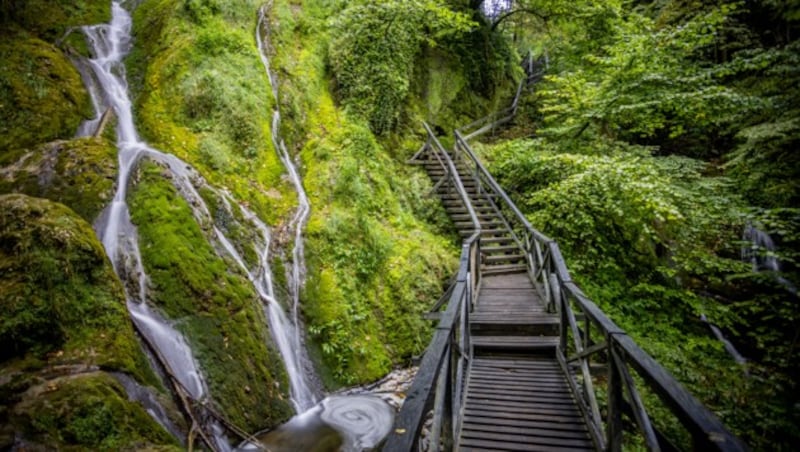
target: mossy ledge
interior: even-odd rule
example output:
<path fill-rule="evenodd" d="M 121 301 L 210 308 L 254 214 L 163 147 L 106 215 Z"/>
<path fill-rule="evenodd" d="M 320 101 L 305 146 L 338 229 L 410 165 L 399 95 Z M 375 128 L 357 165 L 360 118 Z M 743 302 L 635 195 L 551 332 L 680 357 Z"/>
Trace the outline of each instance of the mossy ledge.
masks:
<path fill-rule="evenodd" d="M 39 146 L 31 150 L 10 151 L 0 156 L 0 193 L 23 193 L 31 196 L 44 198 L 63 203 L 72 209 L 87 221 L 93 222 L 113 196 L 114 184 L 117 170 L 116 151 L 115 146 L 104 138 L 84 138 L 67 141 L 56 141 Z"/>
<path fill-rule="evenodd" d="M 0 449 L 18 440 L 58 447 L 131 447 L 174 444 L 174 440 L 134 402 L 129 402 L 123 390 L 102 371 L 124 372 L 143 384 L 159 386 L 142 352 L 127 313 L 123 291 L 90 225 L 65 206 L 47 200 L 15 194 L 0 196 L 0 307 L 4 315 L 0 323 L 0 437 Z M 102 410 L 103 422 L 112 424 L 92 432 L 87 430 L 97 419 L 98 413 L 90 406 Z"/>
<path fill-rule="evenodd" d="M 172 184 L 168 170 L 145 158 L 137 169 L 129 198 L 132 218 L 138 229 L 143 260 L 150 282 L 150 298 L 176 325 L 188 339 L 206 379 L 214 402 L 233 423 L 250 431 L 273 427 L 292 415 L 288 394 L 288 383 L 280 356 L 270 345 L 271 341 L 262 305 L 246 276 L 239 272 L 231 272 L 228 263 L 217 255 L 201 227 L 195 220 L 190 207 Z"/>

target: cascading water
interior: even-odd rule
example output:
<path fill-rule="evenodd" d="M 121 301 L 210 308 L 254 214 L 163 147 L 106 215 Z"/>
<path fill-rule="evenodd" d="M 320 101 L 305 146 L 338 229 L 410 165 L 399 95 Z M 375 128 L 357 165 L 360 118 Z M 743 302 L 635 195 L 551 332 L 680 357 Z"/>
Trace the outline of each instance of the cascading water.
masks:
<path fill-rule="evenodd" d="M 748 245 L 743 246 L 742 251 L 742 259 L 748 261 L 752 264 L 753 272 L 759 272 L 763 271 L 772 273 L 776 281 L 785 289 L 793 295 L 797 295 L 798 291 L 792 282 L 788 280 L 781 275 L 781 266 L 780 261 L 775 253 L 777 248 L 771 236 L 751 223 L 747 223 L 743 235 L 743 239 Z"/>
<path fill-rule="evenodd" d="M 256 30 L 256 39 L 260 57 L 271 85 L 275 106 L 272 125 L 272 139 L 274 147 L 287 171 L 298 197 L 298 207 L 288 227 L 293 231 L 294 241 L 291 270 L 287 276 L 291 301 L 292 325 L 288 325 L 281 331 L 273 330 L 276 336 L 285 333 L 289 336 L 275 339 L 281 349 L 292 384 L 292 398 L 298 412 L 302 412 L 312 407 L 318 400 L 307 377 L 314 371 L 305 353 L 299 316 L 299 297 L 305 275 L 304 247 L 302 234 L 310 212 L 310 204 L 297 170 L 280 135 L 281 116 L 278 107 L 278 87 L 277 78 L 271 70 L 262 34 L 265 23 L 265 8 L 261 8 L 259 12 Z M 287 348 L 285 354 L 281 344 L 285 342 Z M 279 317 L 283 317 L 282 310 Z"/>
<path fill-rule="evenodd" d="M 271 86 L 275 105 L 272 126 L 272 139 L 274 147 L 287 171 L 298 196 L 298 207 L 288 226 L 293 233 L 292 266 L 288 276 L 293 324 L 287 324 L 284 331 L 293 335 L 275 339 L 282 351 L 291 378 L 290 366 L 297 366 L 296 371 L 301 371 L 300 364 L 306 364 L 305 372 L 297 372 L 298 381 L 293 382 L 292 395 L 299 414 L 286 424 L 257 438 L 259 443 L 274 451 L 289 451 L 328 446 L 332 449 L 358 451 L 375 447 L 390 430 L 393 420 L 393 410 L 387 403 L 379 398 L 365 395 L 351 396 L 329 396 L 316 405 L 316 398 L 310 388 L 306 376 L 314 372 L 305 353 L 298 311 L 300 293 L 305 275 L 304 247 L 302 234 L 310 212 L 310 204 L 295 165 L 290 156 L 284 140 L 280 137 L 281 117 L 279 109 L 279 89 L 277 75 L 271 70 L 263 35 L 268 36 L 266 20 L 267 5 L 259 10 L 256 39 L 260 57 Z M 241 447 L 246 450 L 257 449 L 252 442 Z M 285 318 L 281 310 L 277 308 L 276 317 Z M 283 346 L 289 346 L 288 355 L 283 352 Z M 261 258 L 266 264 L 266 248 Z M 269 306 L 277 306 L 276 302 Z"/>
<path fill-rule="evenodd" d="M 87 85 L 94 87 L 89 89 L 99 119 L 101 106 L 113 108 L 117 118 L 118 173 L 117 188 L 112 202 L 97 221 L 96 230 L 111 261 L 115 271 L 125 283 L 125 290 L 129 312 L 138 329 L 152 347 L 165 369 L 176 378 L 191 397 L 199 401 L 206 396 L 207 390 L 196 362 L 189 346 L 181 334 L 148 307 L 146 300 L 147 279 L 142 262 L 136 230 L 131 221 L 126 200 L 128 183 L 134 165 L 144 155 L 162 155 L 139 140 L 135 129 L 122 60 L 130 49 L 130 32 L 132 23 L 130 14 L 115 0 L 112 4 L 112 18 L 111 23 L 84 27 L 83 30 L 90 42 L 94 57 L 88 61 L 93 76 L 87 81 Z M 217 448 L 228 449 L 227 440 L 220 434 L 214 438 Z M 87 128 L 83 128 L 77 133 L 86 134 Z M 88 127 L 96 125 L 90 122 Z M 97 95 L 102 94 L 102 101 Z"/>
<path fill-rule="evenodd" d="M 119 157 L 117 188 L 112 202 L 97 221 L 95 227 L 116 272 L 125 283 L 125 291 L 131 317 L 161 363 L 192 399 L 201 400 L 207 396 L 207 388 L 188 344 L 181 334 L 147 305 L 147 278 L 140 253 L 136 228 L 131 221 L 126 198 L 129 179 L 137 163 L 143 156 L 158 162 L 169 168 L 173 176 L 172 182 L 191 207 L 196 220 L 202 224 L 213 224 L 209 210 L 195 185 L 209 188 L 222 199 L 229 211 L 234 203 L 228 193 L 208 187 L 199 175 L 177 157 L 155 150 L 140 140 L 135 128 L 122 59 L 130 49 L 131 16 L 116 0 L 112 4 L 112 21 L 108 24 L 85 27 L 94 55 L 87 63 L 91 71 L 83 71 L 95 107 L 97 119 L 83 124 L 77 134 L 87 136 L 98 126 L 102 110 L 112 107 L 117 119 L 117 142 Z M 382 432 L 391 426 L 391 407 L 359 398 L 329 397 L 316 406 L 317 395 L 307 379 L 311 366 L 303 347 L 298 315 L 299 296 L 305 271 L 302 231 L 311 210 L 300 179 L 284 143 L 277 134 L 280 127 L 280 113 L 276 110 L 273 117 L 274 129 L 273 142 L 298 194 L 298 208 L 289 225 L 294 237 L 289 288 L 294 323 L 288 320 L 275 295 L 269 263 L 270 230 L 252 211 L 238 205 L 247 220 L 255 227 L 260 237 L 253 243 L 259 260 L 251 270 L 235 246 L 217 226 L 213 227 L 214 237 L 221 247 L 249 277 L 264 304 L 274 339 L 284 359 L 291 386 L 292 400 L 299 413 L 311 409 L 325 414 L 326 420 L 345 439 L 348 451 L 371 446 L 375 432 Z M 229 446 L 221 428 L 212 422 L 211 429 L 216 449 L 227 450 Z M 277 100 L 277 87 L 259 35 L 261 56 Z M 263 12 L 259 18 L 259 29 L 263 21 Z"/>

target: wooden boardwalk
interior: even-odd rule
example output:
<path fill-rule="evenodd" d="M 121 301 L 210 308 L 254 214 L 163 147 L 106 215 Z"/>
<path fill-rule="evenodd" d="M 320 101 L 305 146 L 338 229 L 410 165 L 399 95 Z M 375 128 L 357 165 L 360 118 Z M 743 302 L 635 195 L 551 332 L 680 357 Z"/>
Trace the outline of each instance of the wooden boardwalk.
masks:
<path fill-rule="evenodd" d="M 546 311 L 528 275 L 523 252 L 489 196 L 481 192 L 464 168 L 458 166 L 459 176 L 481 225 L 481 283 L 476 303 L 470 316 L 470 332 L 473 358 L 466 377 L 466 396 L 459 437 L 455 446 L 460 450 L 500 450 L 517 451 L 594 450 L 594 445 L 555 354 L 559 339 L 559 318 Z M 443 183 L 436 190 L 461 237 L 470 236 L 475 231 L 467 209 L 451 185 Z M 437 161 L 427 161 L 424 166 L 432 180 L 439 181 L 447 173 Z"/>

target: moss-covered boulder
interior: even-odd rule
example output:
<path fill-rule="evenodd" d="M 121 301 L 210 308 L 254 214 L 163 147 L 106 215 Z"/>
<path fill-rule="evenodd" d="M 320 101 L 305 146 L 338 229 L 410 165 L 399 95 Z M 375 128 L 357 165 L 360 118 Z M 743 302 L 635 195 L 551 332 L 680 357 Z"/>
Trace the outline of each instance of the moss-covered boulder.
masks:
<path fill-rule="evenodd" d="M 85 138 L 68 141 L 58 141 L 45 144 L 31 150 L 9 151 L 0 155 L 0 193 L 22 193 L 32 196 L 45 198 L 65 204 L 86 220 L 92 222 L 113 197 L 117 166 L 115 145 L 103 138 Z"/>
<path fill-rule="evenodd" d="M 148 160 L 143 160 L 134 177 L 136 183 L 129 196 L 132 219 L 138 228 L 143 260 L 151 285 L 150 298 L 176 325 L 189 341 L 202 369 L 214 402 L 232 422 L 250 431 L 277 426 L 293 414 L 288 395 L 288 382 L 280 355 L 268 344 L 272 343 L 262 305 L 247 277 L 232 263 L 221 258 L 209 242 L 209 225 L 199 225 L 193 216 L 191 207 L 181 196 L 169 178 L 169 171 Z"/>
<path fill-rule="evenodd" d="M 23 195 L 0 195 L 0 313 L 0 418 L 0 449 L 15 437 L 50 446 L 65 445 L 100 446 L 146 444 L 170 444 L 174 442 L 165 431 L 146 414 L 133 421 L 127 420 L 134 413 L 145 413 L 142 408 L 127 399 L 118 386 L 102 374 L 91 380 L 73 379 L 75 375 L 105 371 L 124 372 L 140 383 L 158 385 L 137 340 L 126 309 L 122 287 L 90 225 L 64 205 Z M 91 439 L 79 430 L 97 421 L 93 406 L 107 406 L 101 416 L 123 429 L 118 431 L 98 431 Z M 121 427 L 130 422 L 137 424 L 136 433 Z"/>
<path fill-rule="evenodd" d="M 177 442 L 171 435 L 150 417 L 143 406 L 129 401 L 122 385 L 106 372 L 89 372 L 88 373 L 61 377 L 33 386 L 22 395 L 22 400 L 10 412 L 11 422 L 19 427 L 27 446 L 39 444 L 48 447 L 105 450 L 137 450 L 146 449 L 179 450 Z"/>
<path fill-rule="evenodd" d="M 49 42 L 54 42 L 61 37 L 73 27 L 109 22 L 111 14 L 111 0 L 9 0 L 0 2 L 0 22 L 5 28 L 11 24 L 17 25 L 44 39 Z"/>
<path fill-rule="evenodd" d="M 0 153 L 9 149 L 27 148 L 58 139 L 68 138 L 74 135 L 80 122 L 93 114 L 90 101 L 78 71 L 67 57 L 52 44 L 12 27 L 0 32 L 0 81 Z"/>

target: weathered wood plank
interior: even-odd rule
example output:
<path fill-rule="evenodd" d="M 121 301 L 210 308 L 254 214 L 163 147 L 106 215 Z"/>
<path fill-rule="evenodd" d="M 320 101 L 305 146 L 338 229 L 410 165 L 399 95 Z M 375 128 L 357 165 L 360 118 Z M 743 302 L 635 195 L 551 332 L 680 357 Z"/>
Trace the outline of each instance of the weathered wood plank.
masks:
<path fill-rule="evenodd" d="M 518 410 L 504 410 L 498 407 L 494 408 L 490 406 L 479 408 L 472 408 L 468 406 L 464 413 L 465 416 L 488 417 L 499 419 L 508 419 L 534 421 L 539 421 L 562 422 L 568 423 L 577 422 L 583 422 L 582 416 L 577 412 L 564 409 L 560 409 L 548 407 L 543 407 L 535 412 L 522 412 Z"/>
<path fill-rule="evenodd" d="M 515 435 L 489 432 L 464 430 L 462 433 L 462 440 L 469 439 L 485 440 L 501 442 L 519 443 L 532 445 L 533 444 L 547 445 L 563 447 L 581 448 L 585 449 L 592 448 L 593 444 L 588 439 L 572 438 L 556 438 L 543 436 L 529 435 Z"/>
<path fill-rule="evenodd" d="M 464 424 L 480 424 L 506 426 L 524 428 L 528 427 L 533 428 L 539 428 L 553 430 L 559 430 L 580 431 L 587 432 L 584 421 L 580 418 L 556 420 L 548 418 L 541 420 L 534 419 L 510 418 L 487 417 L 472 415 L 465 415 L 463 419 Z"/>
<path fill-rule="evenodd" d="M 464 441 L 459 449 L 464 452 L 479 451 L 515 451 L 538 452 L 565 452 L 575 450 L 574 448 L 543 445 L 533 445 L 506 443 L 498 444 L 492 441 L 470 439 Z"/>
<path fill-rule="evenodd" d="M 556 438 L 571 439 L 575 439 L 585 441 L 586 435 L 585 430 L 556 429 L 552 429 L 548 427 L 526 427 L 522 428 L 513 426 L 485 424 L 486 423 L 479 423 L 465 422 L 463 428 L 464 431 L 479 432 L 494 432 L 502 434 L 521 435 L 531 436 L 531 435 Z"/>

